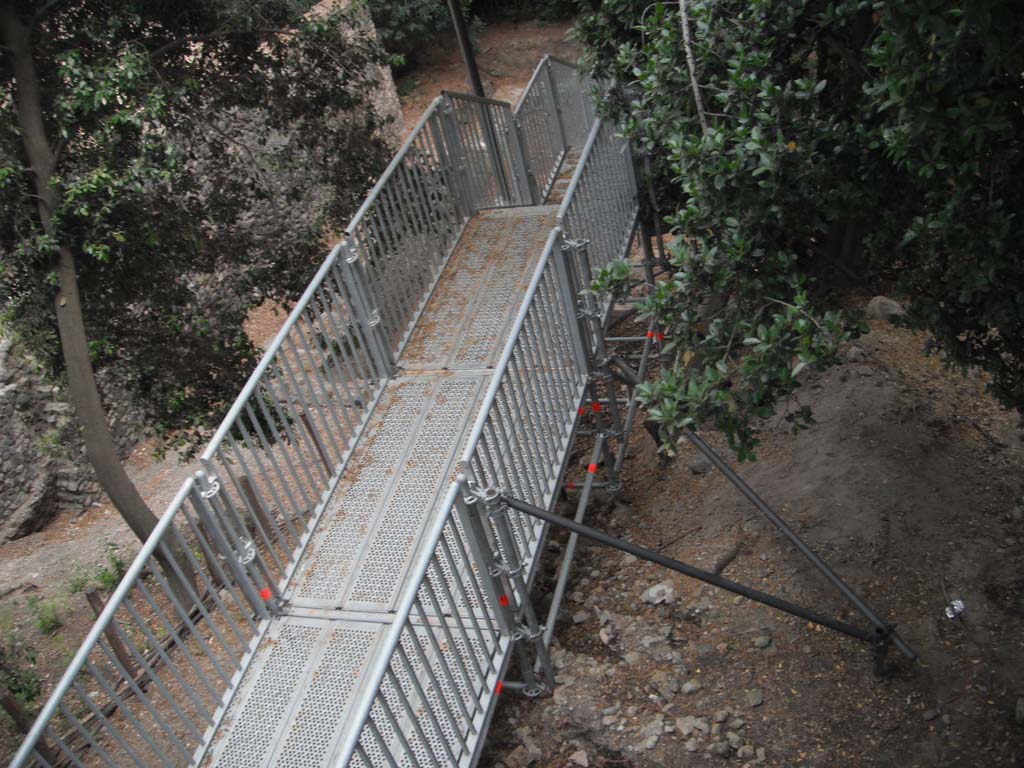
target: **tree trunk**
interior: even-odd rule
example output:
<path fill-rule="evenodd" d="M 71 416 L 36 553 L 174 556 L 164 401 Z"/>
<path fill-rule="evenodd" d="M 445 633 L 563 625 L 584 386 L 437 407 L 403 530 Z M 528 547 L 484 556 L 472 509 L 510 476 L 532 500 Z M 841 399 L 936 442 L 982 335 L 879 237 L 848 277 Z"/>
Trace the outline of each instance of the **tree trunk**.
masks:
<path fill-rule="evenodd" d="M 91 362 L 78 287 L 74 256 L 69 246 L 61 243 L 56 261 L 57 288 L 55 309 L 70 398 L 83 432 L 87 455 L 101 486 L 124 520 L 140 540 L 145 540 L 156 526 L 157 519 L 127 475 L 119 459 L 98 391 Z M 0 22 L 4 43 L 11 55 L 16 84 L 17 114 L 27 158 L 32 169 L 41 225 L 46 234 L 56 238 L 53 215 L 57 202 L 57 191 L 51 183 L 57 160 L 47 140 L 40 93 L 30 43 L 30 30 L 18 17 L 13 4 L 5 2 L 0 9 Z"/>

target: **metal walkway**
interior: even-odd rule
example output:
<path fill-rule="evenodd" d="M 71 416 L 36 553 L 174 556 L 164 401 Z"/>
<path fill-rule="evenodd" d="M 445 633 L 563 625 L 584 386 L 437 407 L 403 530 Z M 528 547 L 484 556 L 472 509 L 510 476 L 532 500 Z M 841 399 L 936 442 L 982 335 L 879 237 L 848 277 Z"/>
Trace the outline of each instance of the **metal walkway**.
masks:
<path fill-rule="evenodd" d="M 528 596 L 546 526 L 499 503 L 501 493 L 548 510 L 559 492 L 584 403 L 611 411 L 594 453 L 614 483 L 636 405 L 596 374 L 609 307 L 582 293 L 595 270 L 630 253 L 637 238 L 638 197 L 629 148 L 594 113 L 589 96 L 593 84 L 562 62 L 545 58 L 518 105 L 446 93 L 424 115 L 303 295 L 201 458 L 202 469 L 186 483 L 107 604 L 11 765 L 292 767 L 317 766 L 475 765 L 508 664 L 515 657 L 525 692 L 535 696 L 551 681 L 544 632 Z M 616 436 L 622 445 L 617 459 L 607 448 Z"/>

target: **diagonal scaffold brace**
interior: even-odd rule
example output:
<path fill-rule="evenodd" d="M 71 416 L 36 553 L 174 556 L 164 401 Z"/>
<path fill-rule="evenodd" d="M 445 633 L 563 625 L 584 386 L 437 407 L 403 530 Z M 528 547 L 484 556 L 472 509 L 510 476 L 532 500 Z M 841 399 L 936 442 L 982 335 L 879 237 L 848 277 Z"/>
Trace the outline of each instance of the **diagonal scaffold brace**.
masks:
<path fill-rule="evenodd" d="M 886 622 L 788 526 L 784 520 L 747 485 L 717 453 L 692 431 L 686 429 L 686 436 L 713 464 L 796 548 L 843 596 L 872 626 L 868 629 L 850 624 L 669 557 L 648 548 L 612 536 L 592 527 L 507 496 L 503 500 L 511 508 L 588 539 L 760 603 L 869 644 L 872 649 L 876 674 L 883 675 L 885 657 L 890 647 L 894 647 L 912 662 L 918 655 L 896 632 L 894 624 Z"/>

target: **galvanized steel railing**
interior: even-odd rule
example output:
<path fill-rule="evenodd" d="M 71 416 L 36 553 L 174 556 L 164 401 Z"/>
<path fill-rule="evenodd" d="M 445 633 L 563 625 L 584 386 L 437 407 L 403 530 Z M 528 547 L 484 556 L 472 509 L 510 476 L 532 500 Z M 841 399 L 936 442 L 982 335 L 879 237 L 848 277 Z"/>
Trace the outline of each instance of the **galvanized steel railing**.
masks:
<path fill-rule="evenodd" d="M 367 197 L 347 228 L 344 246 L 363 275 L 373 302 L 372 319 L 392 360 L 398 357 L 429 296 L 432 287 L 472 215 L 481 209 L 531 204 L 525 162 L 512 119 L 511 105 L 503 102 L 447 92 L 434 101 Z"/>
<path fill-rule="evenodd" d="M 340 246 L 333 249 L 277 334 L 200 459 L 204 471 L 189 479 L 166 511 L 58 685 L 12 764 L 23 765 L 32 753 L 41 764 L 80 764 L 78 754 L 88 749 L 107 766 L 181 765 L 206 742 L 245 666 L 245 656 L 252 651 L 342 470 L 388 375 L 384 351 L 372 336 L 368 304 L 358 285 L 358 278 Z"/>
<path fill-rule="evenodd" d="M 568 241 L 586 241 L 588 260 L 579 265 L 583 286 L 589 286 L 593 273 L 615 260 L 624 258 L 631 242 L 639 210 L 635 172 L 628 142 L 616 134 L 613 126 L 599 118 L 591 127 L 582 158 L 574 173 L 557 219 Z"/>

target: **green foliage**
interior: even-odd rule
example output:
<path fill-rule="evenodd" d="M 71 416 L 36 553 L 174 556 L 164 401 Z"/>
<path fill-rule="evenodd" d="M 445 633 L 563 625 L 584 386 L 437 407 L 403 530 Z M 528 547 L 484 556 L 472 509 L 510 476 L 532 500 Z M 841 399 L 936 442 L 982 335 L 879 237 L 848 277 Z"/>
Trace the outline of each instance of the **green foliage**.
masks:
<path fill-rule="evenodd" d="M 36 658 L 33 649 L 20 639 L 12 629 L 10 617 L 4 615 L 0 633 L 0 687 L 5 688 L 23 705 L 28 706 L 40 696 L 42 688 L 40 677 L 35 668 Z"/>
<path fill-rule="evenodd" d="M 752 419 L 767 417 L 796 394 L 801 370 L 835 363 L 837 346 L 862 330 L 859 319 L 825 311 L 838 277 L 889 278 L 910 295 L 910 322 L 933 333 L 933 343 L 956 365 L 980 365 L 992 373 L 994 391 L 1007 403 L 1024 409 L 1024 263 L 1020 250 L 1024 127 L 1020 105 L 1024 23 L 1008 1 L 982 0 L 967 4 L 708 0 L 686 4 L 706 131 L 701 126 L 685 52 L 678 4 L 605 0 L 594 3 L 578 24 L 587 62 L 600 76 L 618 83 L 602 106 L 653 159 L 657 185 L 674 234 L 670 274 L 643 308 L 664 327 L 676 363 L 643 395 L 669 446 L 680 426 L 713 425 L 723 430 L 744 459 L 757 442 Z M 798 428 L 810 423 L 810 412 L 797 404 L 786 416 Z"/>
<path fill-rule="evenodd" d="M 55 239 L 43 234 L 19 128 L 12 53 L 5 50 L 0 67 L 5 96 L 0 98 L 0 317 L 59 380 L 62 370 L 53 304 L 57 244 L 69 245 L 74 253 L 92 359 L 145 405 L 157 434 L 195 445 L 218 419 L 251 370 L 259 353 L 242 329 L 250 309 L 267 301 L 287 302 L 297 297 L 323 257 L 325 233 L 341 231 L 390 153 L 370 101 L 376 88 L 373 66 L 384 60 L 372 36 L 358 33 L 363 22 L 343 11 L 308 13 L 311 2 L 257 0 L 242 6 L 230 0 L 165 4 L 76 0 L 43 5 L 39 15 L 21 14 L 21 23 L 32 26 L 32 57 L 38 72 L 45 129 L 58 159 L 50 183 L 58 192 Z"/>
<path fill-rule="evenodd" d="M 375 0 L 364 0 L 382 44 L 390 56 L 390 63 L 398 71 L 414 64 L 418 54 L 444 40 L 455 40 L 448 4 L 440 0 L 396 0 L 392 2 L 379 2 Z M 471 23 L 471 0 L 462 0 L 463 10 L 467 23 Z"/>
<path fill-rule="evenodd" d="M 107 553 L 107 566 L 101 567 L 97 570 L 94 576 L 94 580 L 98 587 L 107 591 L 113 591 L 122 580 L 127 572 L 128 564 L 113 548 L 108 548 Z"/>
<path fill-rule="evenodd" d="M 44 599 L 32 598 L 27 602 L 33 615 L 35 623 L 38 629 L 45 634 L 51 634 L 61 627 L 64 623 L 59 607 L 54 599 Z"/>

